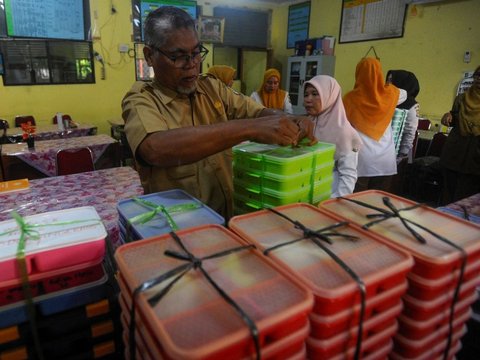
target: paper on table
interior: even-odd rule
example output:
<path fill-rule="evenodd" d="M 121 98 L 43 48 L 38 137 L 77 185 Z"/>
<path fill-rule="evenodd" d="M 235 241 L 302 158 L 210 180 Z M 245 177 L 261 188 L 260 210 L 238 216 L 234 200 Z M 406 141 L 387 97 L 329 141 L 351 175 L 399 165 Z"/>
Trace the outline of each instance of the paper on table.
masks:
<path fill-rule="evenodd" d="M 1 182 L 0 183 L 0 193 L 6 193 L 23 190 L 28 189 L 29 189 L 29 180 L 26 178 L 22 179 L 19 179 Z"/>

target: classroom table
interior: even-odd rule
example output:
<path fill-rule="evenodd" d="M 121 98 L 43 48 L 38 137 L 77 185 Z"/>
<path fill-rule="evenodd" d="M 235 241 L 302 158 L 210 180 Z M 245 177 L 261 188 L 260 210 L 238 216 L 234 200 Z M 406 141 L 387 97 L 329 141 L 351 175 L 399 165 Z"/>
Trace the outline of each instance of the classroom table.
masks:
<path fill-rule="evenodd" d="M 138 196 L 143 194 L 143 189 L 141 185 L 138 173 L 130 167 L 113 168 L 82 173 L 31 180 L 29 189 L 4 194 L 0 194 L 0 221 L 12 219 L 10 214 L 14 209 L 22 216 L 84 206 L 94 206 L 106 228 L 112 248 L 116 249 L 121 243 L 119 235 L 117 205 L 118 201 Z"/>
<path fill-rule="evenodd" d="M 462 218 L 467 219 L 473 222 L 480 223 L 480 193 L 468 197 L 436 209 L 443 211 Z"/>
<path fill-rule="evenodd" d="M 102 134 L 98 135 L 58 139 L 35 142 L 35 148 L 29 150 L 26 143 L 8 144 L 2 145 L 1 152 L 3 179 L 8 180 L 23 178 L 33 179 L 56 175 L 56 153 L 61 149 L 71 149 L 83 147 L 89 147 L 92 151 L 96 170 L 97 169 L 119 166 L 119 142 L 107 135 Z"/>
<path fill-rule="evenodd" d="M 95 135 L 97 134 L 97 127 L 92 125 L 86 124 L 78 124 L 75 128 L 71 128 L 60 130 L 56 124 L 51 125 L 40 125 L 36 126 L 35 137 L 36 141 L 48 140 L 66 138 L 78 137 L 82 136 Z M 22 142 L 22 137 L 23 131 L 19 126 L 15 128 L 9 128 L 7 131 L 7 138 L 13 143 Z"/>

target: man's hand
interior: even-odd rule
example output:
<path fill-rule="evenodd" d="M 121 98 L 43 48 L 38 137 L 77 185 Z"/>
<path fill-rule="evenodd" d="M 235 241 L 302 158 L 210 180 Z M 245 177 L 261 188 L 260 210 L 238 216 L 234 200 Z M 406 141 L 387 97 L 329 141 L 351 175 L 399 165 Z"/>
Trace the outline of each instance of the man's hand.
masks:
<path fill-rule="evenodd" d="M 314 131 L 314 124 L 308 117 L 302 116 L 295 116 L 294 119 L 295 122 L 299 128 L 299 133 L 297 139 L 297 144 L 302 140 L 305 138 L 309 139 L 309 143 L 308 144 L 309 146 L 313 145 L 319 141 L 315 138 Z"/>
<path fill-rule="evenodd" d="M 313 145 L 317 141 L 313 134 L 313 123 L 306 117 L 282 115 L 275 115 L 258 118 L 256 120 L 255 129 L 253 132 L 252 140 L 260 143 L 277 144 L 284 146 L 289 145 L 296 146 L 303 138 L 307 138 L 310 140 L 309 145 Z"/>

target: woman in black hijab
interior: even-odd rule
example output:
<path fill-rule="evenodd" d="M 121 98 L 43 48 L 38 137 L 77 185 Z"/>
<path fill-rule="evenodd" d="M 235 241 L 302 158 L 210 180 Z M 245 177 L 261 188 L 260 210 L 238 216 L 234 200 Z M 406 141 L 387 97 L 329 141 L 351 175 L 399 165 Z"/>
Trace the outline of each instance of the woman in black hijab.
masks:
<path fill-rule="evenodd" d="M 419 94 L 420 88 L 418 80 L 414 74 L 414 73 L 404 70 L 390 70 L 387 74 L 387 81 L 399 88 L 405 90 L 407 93 L 407 99 L 402 103 L 396 106 L 397 108 L 407 110 L 407 115 L 401 140 L 398 154 L 398 158 L 408 157 L 412 149 L 416 131 L 418 126 L 419 109 L 419 105 L 415 98 Z M 411 162 L 411 157 L 408 162 Z"/>

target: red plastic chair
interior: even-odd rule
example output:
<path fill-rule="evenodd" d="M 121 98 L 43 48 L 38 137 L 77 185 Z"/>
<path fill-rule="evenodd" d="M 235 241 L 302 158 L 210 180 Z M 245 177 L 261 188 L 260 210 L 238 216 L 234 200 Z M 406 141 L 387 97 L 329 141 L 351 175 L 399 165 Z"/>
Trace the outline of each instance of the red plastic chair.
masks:
<path fill-rule="evenodd" d="M 33 125 L 35 126 L 36 124 L 34 117 L 35 116 L 28 115 L 24 115 L 22 116 L 16 116 L 15 119 L 15 127 L 21 127 L 21 124 L 29 122 Z"/>
<path fill-rule="evenodd" d="M 431 121 L 428 119 L 419 119 L 417 129 L 422 130 L 430 130 L 431 126 Z"/>
<path fill-rule="evenodd" d="M 91 171 L 95 170 L 92 151 L 87 147 L 83 148 L 75 149 L 61 149 L 57 152 L 56 157 L 56 170 L 57 176 L 61 175 L 65 175 L 78 173 Z"/>

